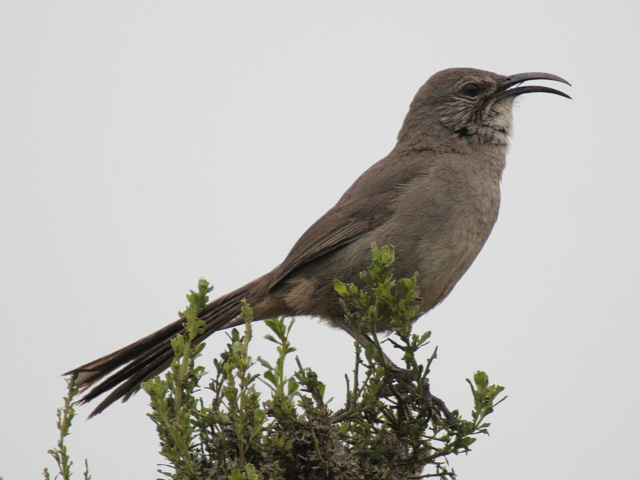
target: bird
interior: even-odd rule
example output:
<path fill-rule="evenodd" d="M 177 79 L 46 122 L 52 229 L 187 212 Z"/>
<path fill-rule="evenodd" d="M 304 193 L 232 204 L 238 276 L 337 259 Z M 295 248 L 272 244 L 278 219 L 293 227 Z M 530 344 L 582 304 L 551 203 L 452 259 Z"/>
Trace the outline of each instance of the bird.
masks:
<path fill-rule="evenodd" d="M 420 315 L 428 312 L 447 296 L 481 251 L 497 219 L 500 205 L 500 185 L 512 130 L 513 101 L 520 95 L 539 92 L 571 98 L 568 94 L 550 87 L 523 83 L 537 79 L 572 84 L 555 74 L 537 72 L 503 75 L 473 68 L 450 68 L 433 74 L 414 96 L 391 153 L 367 169 L 329 210 L 300 237 L 282 263 L 269 272 L 239 288 L 208 303 L 198 316 L 206 323 L 196 342 L 200 342 L 213 333 L 243 323 L 240 313 L 243 298 L 251 306 L 256 320 L 304 315 L 320 318 L 339 328 L 349 331 L 339 299 L 333 287 L 334 279 L 360 284 L 359 274 L 369 266 L 371 244 L 393 245 L 396 251 L 394 270 L 397 277 L 412 277 L 417 271 Z M 126 401 L 139 390 L 140 384 L 165 370 L 173 358 L 171 338 L 183 331 L 185 318 L 179 319 L 123 348 L 66 372 L 76 377 L 76 384 L 83 393 L 78 403 L 87 403 L 107 393 L 89 416 L 97 415 L 118 400 Z M 390 328 L 389 323 L 376 326 L 381 332 Z"/>

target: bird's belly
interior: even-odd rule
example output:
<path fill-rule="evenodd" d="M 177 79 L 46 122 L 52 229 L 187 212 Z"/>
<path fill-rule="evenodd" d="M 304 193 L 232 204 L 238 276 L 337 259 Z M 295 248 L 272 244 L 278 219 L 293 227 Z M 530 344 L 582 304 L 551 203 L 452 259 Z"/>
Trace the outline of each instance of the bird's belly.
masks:
<path fill-rule="evenodd" d="M 454 216 L 439 233 L 437 242 L 431 235 L 426 235 L 424 239 L 416 245 L 416 250 L 419 295 L 422 299 L 424 311 L 431 309 L 445 298 L 472 264 L 483 247 L 490 233 L 497 216 L 497 210 L 495 214 L 485 219 L 477 217 L 472 222 L 468 216 L 457 222 Z M 446 235 L 441 231 L 445 229 Z"/>

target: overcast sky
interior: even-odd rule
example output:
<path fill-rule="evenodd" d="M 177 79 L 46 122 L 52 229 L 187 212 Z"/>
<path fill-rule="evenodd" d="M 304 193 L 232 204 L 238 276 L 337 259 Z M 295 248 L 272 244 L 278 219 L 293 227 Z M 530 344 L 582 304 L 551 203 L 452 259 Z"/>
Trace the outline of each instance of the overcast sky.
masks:
<path fill-rule="evenodd" d="M 122 346 L 172 321 L 185 303 L 184 296 L 203 275 L 216 286 L 216 295 L 232 290 L 277 265 L 303 231 L 331 206 L 362 171 L 389 152 L 413 95 L 429 76 L 445 67 L 468 66 L 509 74 L 530 71 L 552 72 L 572 81 L 572 101 L 550 95 L 526 95 L 517 102 L 511 152 L 503 180 L 501 216 L 483 252 L 447 300 L 417 323 L 419 332 L 431 328 L 440 355 L 433 367 L 432 388 L 437 395 L 469 415 L 472 400 L 464 380 L 481 368 L 510 395 L 491 418 L 491 436 L 480 438 L 470 455 L 452 459 L 460 479 L 500 480 L 637 478 L 638 473 L 640 301 L 639 215 L 640 7 L 638 1 L 440 2 L 196 2 L 132 1 L 84 2 L 8 0 L 0 4 L 0 282 L 4 334 L 0 338 L 0 475 L 7 480 L 38 479 L 43 466 L 53 467 L 45 451 L 56 443 L 55 412 L 64 394 L 62 372 Z M 88 458 L 94 479 L 154 479 L 160 456 L 144 393 L 86 422 L 89 407 L 81 407 L 68 445 L 77 464 Z M 343 373 L 351 368 L 352 340 L 313 319 L 300 318 L 292 338 L 303 363 L 316 368 L 337 403 L 344 395 Z M 224 334 L 207 342 L 205 365 L 223 348 Z M 255 355 L 273 351 L 262 338 L 253 346 Z"/>

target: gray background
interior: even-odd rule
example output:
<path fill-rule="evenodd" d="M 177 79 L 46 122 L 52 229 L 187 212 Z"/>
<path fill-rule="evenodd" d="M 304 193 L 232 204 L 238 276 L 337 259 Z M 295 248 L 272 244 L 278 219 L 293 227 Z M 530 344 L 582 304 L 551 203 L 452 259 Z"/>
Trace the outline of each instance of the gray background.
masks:
<path fill-rule="evenodd" d="M 124 345 L 171 321 L 185 303 L 184 295 L 202 275 L 215 284 L 217 295 L 231 290 L 278 264 L 301 233 L 332 205 L 358 175 L 391 149 L 412 95 L 432 73 L 451 66 L 470 66 L 509 74 L 542 69 L 573 81 L 573 101 L 543 94 L 521 97 L 516 108 L 513 142 L 503 182 L 503 203 L 499 222 L 479 258 L 448 299 L 418 323 L 418 330 L 432 329 L 439 352 L 432 378 L 433 390 L 468 415 L 472 403 L 464 379 L 483 368 L 510 396 L 492 417 L 491 437 L 480 437 L 471 455 L 452 459 L 460 479 L 567 479 L 636 478 L 640 469 L 635 440 L 640 427 L 638 375 L 639 178 L 638 112 L 640 108 L 640 7 L 636 1 L 592 2 L 246 2 L 98 2 L 4 1 L 0 6 L 0 293 L 3 333 L 0 337 L 0 474 L 7 480 L 38 478 L 56 438 L 55 413 L 65 389 L 60 373 Z M 146 394 L 86 422 L 88 407 L 81 408 L 69 444 L 76 464 L 88 457 L 94 478 L 156 478 L 157 438 L 148 418 Z M 316 368 L 339 405 L 344 393 L 343 372 L 352 368 L 350 338 L 312 319 L 300 318 L 293 339 L 303 363 Z M 207 366 L 224 344 L 224 334 L 209 340 L 203 361 Z M 260 326 L 253 354 L 274 355 Z"/>

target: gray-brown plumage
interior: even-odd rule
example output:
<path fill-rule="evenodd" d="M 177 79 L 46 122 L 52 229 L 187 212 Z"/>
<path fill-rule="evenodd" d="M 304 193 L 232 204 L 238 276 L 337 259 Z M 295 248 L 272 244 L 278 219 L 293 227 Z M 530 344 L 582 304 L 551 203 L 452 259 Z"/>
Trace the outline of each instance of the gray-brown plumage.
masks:
<path fill-rule="evenodd" d="M 342 311 L 333 288 L 333 279 L 358 282 L 359 275 L 370 263 L 371 243 L 394 245 L 396 250 L 395 274 L 410 278 L 417 270 L 422 313 L 428 311 L 445 298 L 479 253 L 490 233 L 498 215 L 500 196 L 499 184 L 504 167 L 512 121 L 512 105 L 515 97 L 523 93 L 546 92 L 570 98 L 561 91 L 541 86 L 519 86 L 524 81 L 540 79 L 569 83 L 560 77 L 545 73 L 527 73 L 509 76 L 468 68 L 455 68 L 436 73 L 420 89 L 413 100 L 393 150 L 361 175 L 332 208 L 305 232 L 282 263 L 270 272 L 242 287 L 209 303 L 200 314 L 206 325 L 200 341 L 216 331 L 239 324 L 240 300 L 246 297 L 258 320 L 278 316 L 313 315 L 342 328 Z M 183 318 L 126 347 L 68 372 L 78 375 L 78 385 L 86 391 L 81 401 L 87 402 L 106 392 L 110 392 L 91 414 L 98 414 L 117 399 L 127 400 L 139 388 L 139 384 L 167 368 L 173 356 L 169 338 L 182 331 Z"/>

